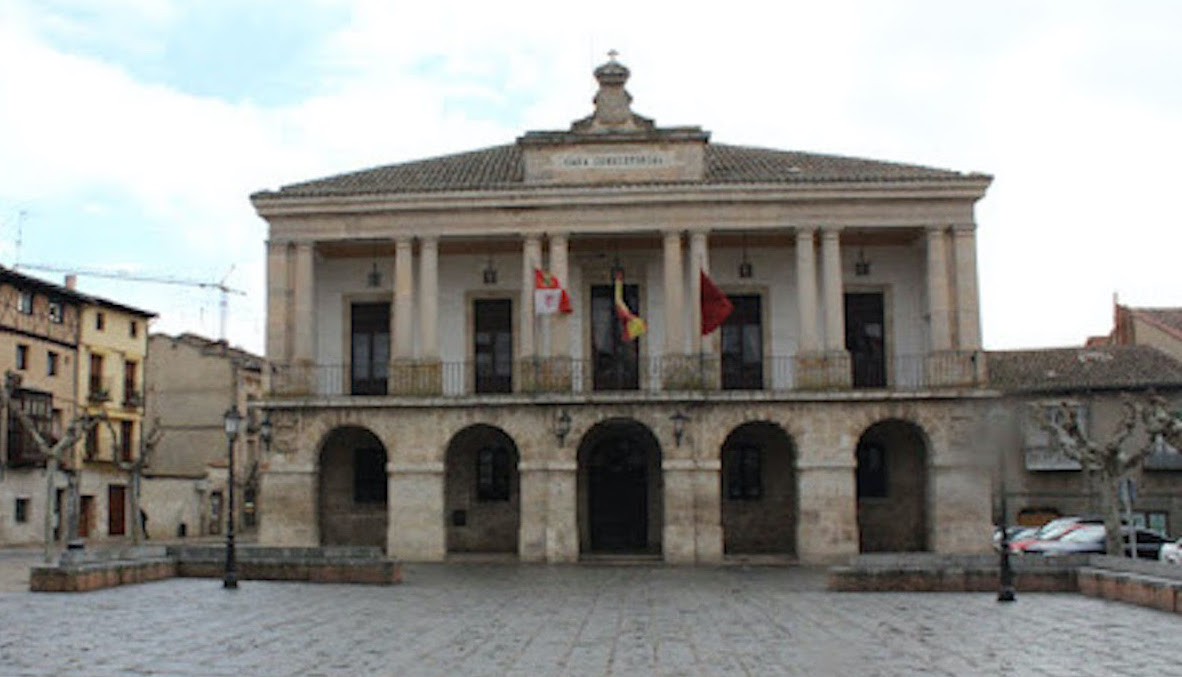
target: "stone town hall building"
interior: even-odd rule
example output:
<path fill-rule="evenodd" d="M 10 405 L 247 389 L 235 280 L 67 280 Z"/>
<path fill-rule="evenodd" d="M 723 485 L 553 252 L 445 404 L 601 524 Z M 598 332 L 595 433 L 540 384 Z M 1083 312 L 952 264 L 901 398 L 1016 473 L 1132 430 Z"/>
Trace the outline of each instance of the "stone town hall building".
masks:
<path fill-rule="evenodd" d="M 409 561 L 438 561 L 457 553 L 508 553 L 524 561 L 567 562 L 607 555 L 658 558 L 671 563 L 717 562 L 732 556 L 768 554 L 822 563 L 873 550 L 975 551 L 987 547 L 991 513 L 990 482 L 973 452 L 974 425 L 987 401 L 979 326 L 974 207 L 992 181 L 989 176 L 862 159 L 717 144 L 700 127 L 660 127 L 631 111 L 626 68 L 614 59 L 598 68 L 594 113 L 562 131 L 528 132 L 514 143 L 303 182 L 252 195 L 253 206 L 269 224 L 267 357 L 277 367 L 269 407 L 276 431 L 272 457 L 262 480 L 260 542 L 278 545 L 372 544 Z M 701 335 L 702 271 L 728 296 L 734 309 L 719 330 Z M 553 275 L 568 293 L 571 313 L 539 314 L 535 270 Z M 616 295 L 648 326 L 634 341 L 623 336 Z"/>

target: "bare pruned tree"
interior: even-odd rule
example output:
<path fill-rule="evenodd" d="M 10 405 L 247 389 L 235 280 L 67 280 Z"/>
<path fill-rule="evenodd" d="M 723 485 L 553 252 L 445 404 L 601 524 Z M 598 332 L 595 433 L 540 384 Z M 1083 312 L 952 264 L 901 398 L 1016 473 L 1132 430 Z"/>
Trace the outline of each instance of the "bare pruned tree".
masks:
<path fill-rule="evenodd" d="M 1119 495 L 1121 483 L 1141 468 L 1146 456 L 1153 450 L 1150 444 L 1135 444 L 1131 441 L 1147 408 L 1146 404 L 1136 401 L 1126 393 L 1122 398 L 1122 411 L 1116 426 L 1104 440 L 1097 439 L 1085 432 L 1080 422 L 1077 407 L 1066 402 L 1041 410 L 1040 424 L 1052 435 L 1052 444 L 1066 456 L 1078 462 L 1089 475 L 1099 496 L 1106 532 L 1106 551 L 1110 554 L 1119 554 L 1122 550 L 1122 540 Z"/>
<path fill-rule="evenodd" d="M 1170 411 L 1168 401 L 1159 394 L 1150 394 L 1141 414 L 1146 431 L 1152 438 L 1160 437 L 1163 441 L 1175 449 L 1182 451 L 1182 418 L 1177 413 Z"/>
<path fill-rule="evenodd" d="M 153 453 L 164 435 L 159 416 L 152 420 L 152 427 L 141 434 L 140 441 L 140 448 L 138 456 L 129 462 L 120 460 L 117 466 L 129 474 L 131 482 L 130 503 L 130 508 L 133 524 L 132 528 L 133 542 L 137 544 L 146 538 L 146 526 L 142 517 L 141 506 L 141 490 L 143 471 L 150 463 Z"/>

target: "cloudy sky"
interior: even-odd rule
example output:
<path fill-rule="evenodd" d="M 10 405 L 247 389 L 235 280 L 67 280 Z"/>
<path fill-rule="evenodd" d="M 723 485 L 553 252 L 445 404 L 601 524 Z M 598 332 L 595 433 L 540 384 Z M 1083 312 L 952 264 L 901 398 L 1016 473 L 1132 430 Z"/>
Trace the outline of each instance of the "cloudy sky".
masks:
<path fill-rule="evenodd" d="M 250 192 L 338 172 L 508 142 L 528 129 L 560 129 L 589 112 L 595 85 L 590 72 L 613 47 L 632 71 L 634 109 L 664 125 L 701 125 L 717 142 L 853 155 L 993 174 L 996 179 L 977 212 L 984 340 L 993 349 L 1077 344 L 1110 329 L 1113 293 L 1132 306 L 1182 306 L 1177 264 L 1182 242 L 1177 195 L 1182 153 L 1182 3 L 1170 0 L 1129 2 L 1006 0 L 970 3 L 925 0 L 719 3 L 409 2 L 397 0 L 0 0 L 0 262 L 92 269 L 227 285 L 246 293 L 230 296 L 228 338 L 250 350 L 263 350 L 264 225 L 247 202 Z M 198 286 L 131 283 L 84 276 L 80 289 L 160 312 L 156 331 L 219 334 L 218 292 Z"/>

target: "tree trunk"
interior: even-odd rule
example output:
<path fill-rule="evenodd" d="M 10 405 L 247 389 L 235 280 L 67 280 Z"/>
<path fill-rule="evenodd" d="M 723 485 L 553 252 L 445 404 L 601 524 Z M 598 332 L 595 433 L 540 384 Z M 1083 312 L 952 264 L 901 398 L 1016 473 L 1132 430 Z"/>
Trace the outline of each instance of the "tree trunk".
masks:
<path fill-rule="evenodd" d="M 1100 480 L 1102 513 L 1106 534 L 1106 554 L 1119 557 L 1122 553 L 1122 541 L 1119 492 L 1121 478 L 1102 471 Z"/>

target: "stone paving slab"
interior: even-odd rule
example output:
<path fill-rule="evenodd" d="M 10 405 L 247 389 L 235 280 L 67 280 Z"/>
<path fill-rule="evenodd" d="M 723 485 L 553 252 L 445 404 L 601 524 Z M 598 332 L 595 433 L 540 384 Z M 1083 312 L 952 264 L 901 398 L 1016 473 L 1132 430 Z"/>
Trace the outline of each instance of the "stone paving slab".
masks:
<path fill-rule="evenodd" d="M 1070 594 L 1025 594 L 1015 604 L 999 605 L 992 593 L 833 593 L 824 591 L 823 571 L 776 567 L 675 568 L 656 566 L 545 566 L 490 564 L 407 565 L 404 585 L 391 587 L 243 581 L 238 591 L 224 591 L 216 579 L 178 579 L 71 595 L 9 592 L 0 595 L 0 676 L 17 677 L 61 675 L 258 676 L 284 675 L 373 677 L 493 675 L 956 675 L 1169 675 L 1177 672 L 1177 642 L 1182 622 L 1177 615 Z"/>

